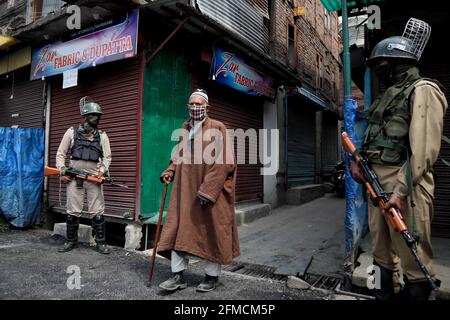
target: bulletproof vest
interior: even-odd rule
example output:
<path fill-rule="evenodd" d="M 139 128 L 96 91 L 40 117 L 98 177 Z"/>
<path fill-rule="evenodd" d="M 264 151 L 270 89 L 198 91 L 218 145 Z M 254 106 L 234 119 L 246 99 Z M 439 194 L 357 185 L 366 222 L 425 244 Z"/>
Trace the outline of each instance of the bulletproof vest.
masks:
<path fill-rule="evenodd" d="M 100 140 L 100 135 L 98 131 L 95 132 L 94 137 L 92 141 L 85 138 L 79 129 L 74 129 L 74 142 L 71 153 L 71 158 L 74 160 L 81 160 L 97 162 L 103 155 L 102 148 Z"/>
<path fill-rule="evenodd" d="M 409 129 L 411 118 L 409 102 L 409 98 L 412 91 L 417 80 L 404 86 L 394 97 L 388 97 L 383 96 L 375 101 L 369 110 L 368 121 L 368 126 L 363 147 L 371 163 L 393 165 L 399 165 L 405 162 L 407 158 L 407 153 L 409 146 Z M 382 99 L 392 99 L 388 103 Z"/>
<path fill-rule="evenodd" d="M 368 127 L 363 145 L 363 149 L 367 155 L 371 163 L 390 165 L 401 165 L 408 159 L 409 145 L 409 129 L 411 120 L 410 101 L 410 97 L 416 85 L 419 81 L 426 80 L 437 83 L 437 80 L 421 78 L 406 85 L 387 103 L 381 103 L 383 96 L 375 101 L 369 111 L 368 120 Z"/>

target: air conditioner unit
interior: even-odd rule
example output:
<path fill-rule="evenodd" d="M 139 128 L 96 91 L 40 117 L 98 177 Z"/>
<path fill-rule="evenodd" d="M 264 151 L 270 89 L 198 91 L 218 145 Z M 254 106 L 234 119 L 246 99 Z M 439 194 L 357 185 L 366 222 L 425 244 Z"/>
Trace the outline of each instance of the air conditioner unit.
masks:
<path fill-rule="evenodd" d="M 305 14 L 305 7 L 303 6 L 298 6 L 293 8 L 293 13 L 294 17 L 298 17 L 306 15 Z"/>

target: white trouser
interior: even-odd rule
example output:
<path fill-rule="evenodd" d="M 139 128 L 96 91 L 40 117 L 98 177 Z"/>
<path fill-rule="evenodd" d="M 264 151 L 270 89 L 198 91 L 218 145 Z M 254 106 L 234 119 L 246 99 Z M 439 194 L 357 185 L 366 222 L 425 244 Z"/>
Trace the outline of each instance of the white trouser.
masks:
<path fill-rule="evenodd" d="M 195 260 L 199 259 L 205 261 L 206 263 L 205 269 L 205 273 L 210 276 L 217 277 L 221 274 L 221 265 L 217 263 L 211 262 L 201 258 L 192 256 L 179 251 L 171 250 L 171 268 L 173 273 L 181 272 L 187 269 L 190 258 Z"/>

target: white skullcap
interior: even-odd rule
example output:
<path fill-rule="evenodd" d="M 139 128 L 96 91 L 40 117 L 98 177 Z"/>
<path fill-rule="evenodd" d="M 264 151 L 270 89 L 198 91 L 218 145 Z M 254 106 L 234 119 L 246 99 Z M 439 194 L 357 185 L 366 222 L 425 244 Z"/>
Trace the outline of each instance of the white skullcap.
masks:
<path fill-rule="evenodd" d="M 205 90 L 201 89 L 198 89 L 196 90 L 191 94 L 190 99 L 194 97 L 195 96 L 199 96 L 205 99 L 206 102 L 209 103 L 209 99 L 207 94 Z"/>

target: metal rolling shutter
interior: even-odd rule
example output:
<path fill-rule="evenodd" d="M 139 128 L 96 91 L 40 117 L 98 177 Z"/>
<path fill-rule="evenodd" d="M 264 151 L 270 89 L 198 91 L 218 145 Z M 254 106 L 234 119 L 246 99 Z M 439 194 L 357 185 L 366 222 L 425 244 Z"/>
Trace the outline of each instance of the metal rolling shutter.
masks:
<path fill-rule="evenodd" d="M 330 112 L 325 111 L 323 114 L 323 119 L 321 143 L 322 153 L 322 175 L 329 178 L 333 171 L 335 166 L 338 159 L 338 117 Z"/>
<path fill-rule="evenodd" d="M 3 74 L 0 83 L 0 127 L 5 127 L 18 126 L 22 128 L 40 128 L 44 126 L 43 116 L 44 114 L 44 81 L 38 80 L 34 81 L 30 81 L 30 68 L 26 67 L 9 74 L 7 79 Z M 10 98 L 13 93 L 13 99 Z"/>
<path fill-rule="evenodd" d="M 432 223 L 432 232 L 433 236 L 444 237 L 450 238 L 450 167 L 446 166 L 441 159 L 444 159 L 450 162 L 450 145 L 443 141 L 442 143 L 440 155 L 434 167 L 436 180 L 434 209 L 434 215 Z M 437 79 L 446 89 L 444 92 L 449 103 L 450 101 L 450 68 L 448 64 L 443 65 L 427 65 L 426 68 L 421 69 L 421 74 L 426 77 Z M 444 135 L 450 138 L 450 116 L 448 110 L 444 122 Z"/>
<path fill-rule="evenodd" d="M 62 90 L 62 75 L 56 76 L 52 84 L 52 96 L 49 159 L 51 167 L 55 165 L 55 157 L 57 149 L 65 131 L 72 126 L 77 126 L 82 119 L 79 112 L 79 98 L 88 95 L 102 106 L 104 113 L 100 123 L 100 129 L 105 130 L 109 137 L 112 151 L 112 163 L 110 169 L 111 174 L 116 181 L 124 183 L 130 187 L 127 189 L 113 188 L 105 185 L 104 190 L 106 206 L 105 215 L 131 219 L 135 218 L 137 201 L 136 196 L 136 183 L 138 174 L 138 134 L 140 126 L 140 98 L 141 94 L 140 75 L 140 58 L 132 58 L 79 71 L 79 86 Z M 51 178 L 49 185 L 49 204 L 58 207 L 59 182 L 57 178 Z M 65 207 L 65 189 L 63 186 L 61 200 Z"/>
<path fill-rule="evenodd" d="M 315 157 L 315 113 L 300 105 L 292 103 L 288 109 L 288 130 L 287 134 L 288 140 L 288 186 L 292 187 L 310 184 L 314 183 Z"/>
<path fill-rule="evenodd" d="M 202 80 L 199 76 L 194 75 L 191 83 L 193 89 L 202 88 L 208 92 L 209 97 L 212 108 L 210 113 L 212 118 L 222 121 L 228 128 L 233 129 L 241 128 L 245 131 L 248 129 L 253 128 L 258 130 L 263 128 L 263 100 L 260 98 L 252 97 L 213 82 L 206 79 L 206 75 Z M 263 197 L 263 177 L 260 172 L 261 166 L 259 162 L 259 157 L 257 154 L 258 164 L 250 164 L 238 165 L 236 187 L 236 202 L 255 200 L 262 201 Z M 246 143 L 246 163 L 248 163 L 249 155 L 248 143 Z"/>

